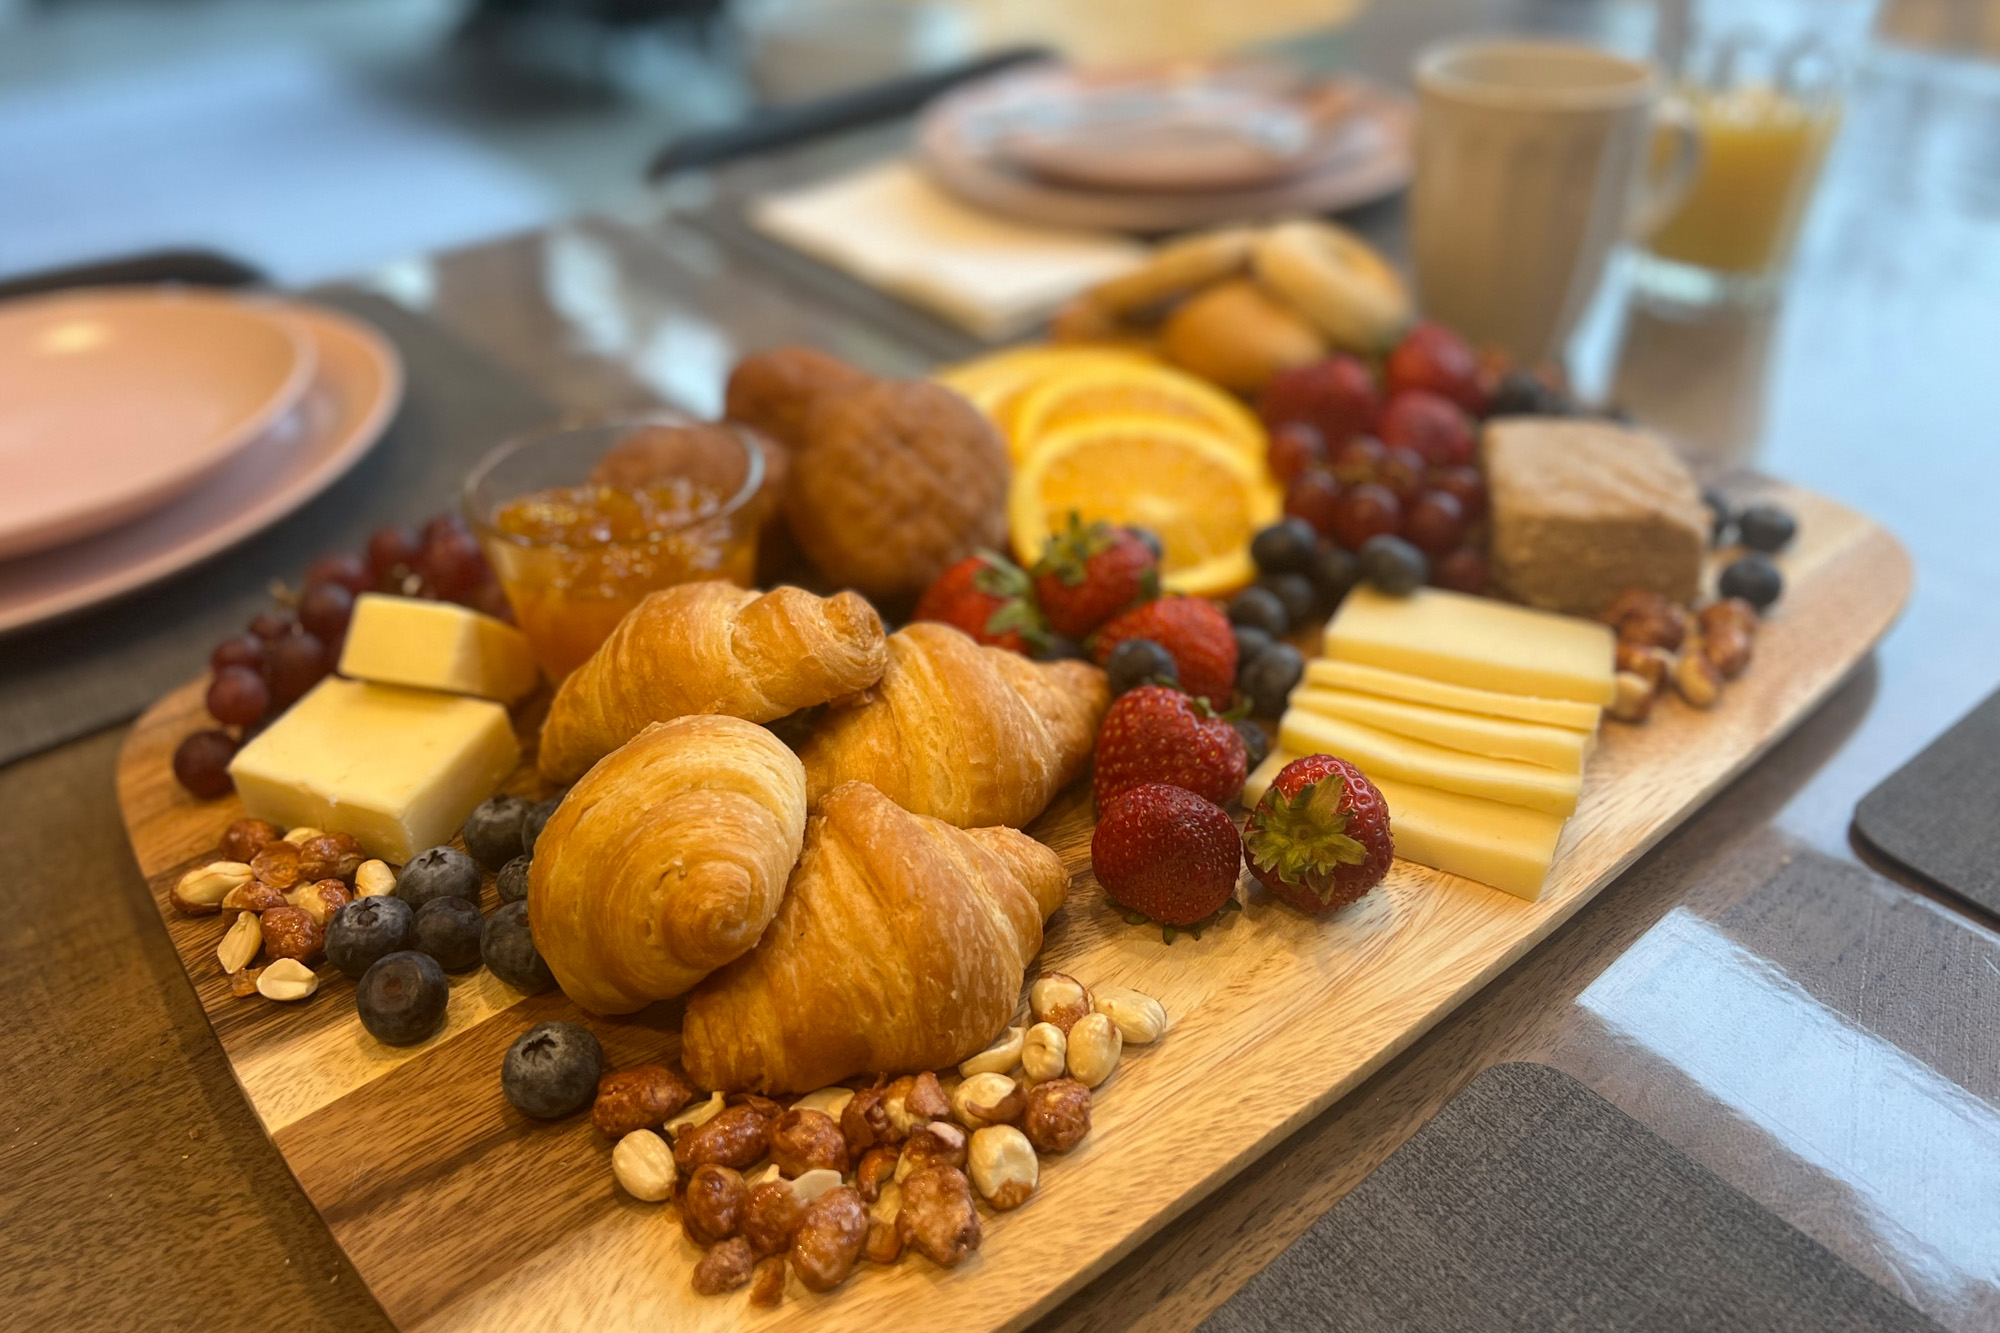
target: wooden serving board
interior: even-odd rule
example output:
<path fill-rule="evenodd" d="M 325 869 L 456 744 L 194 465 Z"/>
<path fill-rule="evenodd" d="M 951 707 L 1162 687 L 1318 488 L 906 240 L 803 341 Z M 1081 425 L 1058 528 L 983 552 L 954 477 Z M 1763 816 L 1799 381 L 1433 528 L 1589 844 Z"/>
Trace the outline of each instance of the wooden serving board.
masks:
<path fill-rule="evenodd" d="M 299 1006 L 232 996 L 215 956 L 219 919 L 182 917 L 167 904 L 167 888 L 187 865 L 208 859 L 237 802 L 193 802 L 170 777 L 171 750 L 202 718 L 199 680 L 162 699 L 137 724 L 122 752 L 117 780 L 127 829 L 174 941 L 244 1092 L 302 1186 L 391 1318 L 406 1329 L 704 1329 L 981 1330 L 1023 1327 L 1369 1075 L 1563 922 L 1647 849 L 1787 733 L 1835 687 L 1893 621 L 1910 588 L 1910 565 L 1898 542 L 1861 515 L 1812 495 L 1774 486 L 1768 493 L 1800 516 L 1801 542 L 1786 558 L 1788 595 L 1762 628 L 1754 664 L 1710 714 L 1665 702 L 1645 726 L 1608 724 L 1542 899 L 1536 904 L 1399 861 L 1381 889 L 1329 921 L 1312 920 L 1254 891 L 1244 912 L 1167 946 L 1156 931 L 1125 924 L 1089 873 L 1091 802 L 1087 782 L 1064 794 L 1033 830 L 1074 868 L 1073 896 L 1051 921 L 1043 962 L 1093 984 L 1134 985 L 1164 1002 L 1172 1027 L 1162 1042 L 1128 1049 L 1120 1071 L 1098 1091 L 1092 1135 L 1071 1155 L 1046 1160 L 1039 1193 L 1017 1212 L 988 1216 L 984 1249 L 950 1273 L 912 1255 L 888 1270 L 864 1264 L 840 1291 L 813 1297 L 793 1282 L 779 1308 L 752 1309 L 742 1293 L 703 1299 L 689 1288 L 696 1249 L 684 1239 L 671 1205 L 637 1204 L 614 1188 L 607 1145 L 581 1115 L 551 1126 L 523 1119 L 501 1097 L 501 1054 L 523 1029 L 549 1017 L 588 1021 L 613 1067 L 676 1055 L 679 1009 L 667 1004 L 629 1021 L 588 1020 L 558 993 L 524 999 L 483 971 L 454 979 L 446 1032 L 414 1050 L 380 1046 L 357 1023 L 348 981 L 323 964 L 321 992 Z"/>

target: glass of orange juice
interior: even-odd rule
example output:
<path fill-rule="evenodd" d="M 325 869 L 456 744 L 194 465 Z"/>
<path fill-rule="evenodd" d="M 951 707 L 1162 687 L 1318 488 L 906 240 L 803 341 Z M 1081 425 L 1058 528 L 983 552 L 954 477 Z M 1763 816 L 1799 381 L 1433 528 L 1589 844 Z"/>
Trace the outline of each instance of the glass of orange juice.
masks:
<path fill-rule="evenodd" d="M 1670 5 L 1662 34 L 1678 48 L 1662 51 L 1700 130 L 1701 161 L 1682 201 L 1645 240 L 1636 278 L 1642 292 L 1694 305 L 1768 300 L 1779 291 L 1825 158 L 1841 121 L 1841 87 L 1875 9 L 1871 0 L 1708 0 L 1704 3 Z M 1655 156 L 1669 155 L 1674 145 L 1656 142 Z"/>
<path fill-rule="evenodd" d="M 753 580 L 763 507 L 764 455 L 745 430 L 663 409 L 641 416 L 563 426 L 510 440 L 489 453 L 467 477 L 462 503 L 520 626 L 550 678 L 559 681 L 591 655 L 628 611 L 652 591 L 691 581 L 725 579 L 748 587 Z"/>

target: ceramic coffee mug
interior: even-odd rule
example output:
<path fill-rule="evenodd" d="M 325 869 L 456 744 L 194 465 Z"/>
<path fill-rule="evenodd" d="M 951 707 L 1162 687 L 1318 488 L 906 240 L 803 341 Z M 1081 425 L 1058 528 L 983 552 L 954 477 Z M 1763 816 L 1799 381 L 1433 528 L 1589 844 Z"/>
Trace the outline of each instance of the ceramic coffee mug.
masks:
<path fill-rule="evenodd" d="M 1663 220 L 1690 186 L 1699 158 L 1699 133 L 1687 109 L 1664 98 L 1662 78 L 1652 66 L 1590 48 L 1556 43 L 1511 40 L 1458 43 L 1430 49 L 1416 63 L 1421 110 L 1411 215 L 1417 277 L 1425 312 L 1460 329 L 1475 344 L 1496 346 L 1531 364 L 1559 354 L 1601 279 L 1614 245 L 1626 235 L 1644 235 Z M 1663 171 L 1648 171 L 1656 125 L 1671 129 L 1675 151 Z"/>

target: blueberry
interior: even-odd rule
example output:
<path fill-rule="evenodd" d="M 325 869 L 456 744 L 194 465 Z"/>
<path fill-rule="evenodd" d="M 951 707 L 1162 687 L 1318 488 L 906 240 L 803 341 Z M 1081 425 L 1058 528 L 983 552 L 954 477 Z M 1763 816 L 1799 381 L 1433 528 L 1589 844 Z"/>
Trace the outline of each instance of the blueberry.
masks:
<path fill-rule="evenodd" d="M 324 947 L 327 958 L 347 976 L 359 978 L 380 958 L 408 947 L 414 913 L 408 903 L 394 896 L 382 895 L 358 899 L 341 908 L 327 924 Z"/>
<path fill-rule="evenodd" d="M 1151 552 L 1156 562 L 1164 560 L 1164 549 L 1162 541 L 1158 534 L 1149 529 L 1133 525 L 1127 525 L 1127 530 Z"/>
<path fill-rule="evenodd" d="M 1244 589 L 1235 595 L 1228 604 L 1227 613 L 1231 624 L 1258 628 L 1275 638 L 1288 634 L 1291 627 L 1290 617 L 1283 602 L 1273 590 L 1259 586 L 1253 586 Z"/>
<path fill-rule="evenodd" d="M 1250 698 L 1254 712 L 1261 716 L 1277 716 L 1283 713 L 1289 695 L 1302 676 L 1304 667 L 1303 657 L 1297 649 L 1286 643 L 1276 643 L 1262 653 L 1238 674 L 1240 687 Z"/>
<path fill-rule="evenodd" d="M 1702 501 L 1711 513 L 1710 544 L 1719 547 L 1726 543 L 1735 521 L 1735 517 L 1727 499 L 1722 493 L 1711 487 L 1703 487 L 1701 494 Z"/>
<path fill-rule="evenodd" d="M 1512 369 L 1504 372 L 1488 402 L 1488 415 L 1493 417 L 1527 415 L 1559 416 L 1568 414 L 1571 407 L 1566 397 L 1528 370 Z"/>
<path fill-rule="evenodd" d="M 480 935 L 480 954 L 489 970 L 509 986 L 529 994 L 539 993 L 553 988 L 555 984 L 551 971 L 537 950 L 529 929 L 527 903 L 515 902 L 502 907 L 486 920 Z"/>
<path fill-rule="evenodd" d="M 1254 721 L 1247 719 L 1239 719 L 1233 725 L 1245 741 L 1249 769 L 1253 770 L 1267 758 L 1269 753 L 1269 741 L 1262 727 Z"/>
<path fill-rule="evenodd" d="M 1717 583 L 1721 596 L 1742 598 L 1761 612 L 1779 599 L 1783 584 L 1782 576 L 1774 563 L 1761 554 L 1748 554 L 1737 559 L 1724 568 Z"/>
<path fill-rule="evenodd" d="M 1235 625 L 1233 629 L 1238 654 L 1239 672 L 1256 656 L 1276 641 L 1272 635 L 1260 628 L 1246 625 Z"/>
<path fill-rule="evenodd" d="M 487 869 L 497 869 L 522 852 L 522 821 L 530 803 L 518 797 L 502 795 L 491 798 L 474 809 L 464 822 L 461 835 L 470 854 Z"/>
<path fill-rule="evenodd" d="M 1778 552 L 1791 542 L 1796 533 L 1796 521 L 1789 512 L 1775 505 L 1760 504 L 1747 507 L 1737 516 L 1738 539 L 1743 546 L 1759 552 Z"/>
<path fill-rule="evenodd" d="M 1308 574 L 1318 595 L 1321 608 L 1331 611 L 1361 579 L 1362 574 L 1359 562 L 1354 554 L 1338 546 L 1330 546 L 1315 553 Z"/>
<path fill-rule="evenodd" d="M 1036 661 L 1049 661 L 1088 658 L 1079 642 L 1062 635 L 1052 633 L 1047 636 L 1047 642 L 1033 655 Z"/>
<path fill-rule="evenodd" d="M 1408 596 L 1429 579 L 1429 564 L 1422 552 L 1408 541 L 1392 535 L 1382 534 L 1370 538 L 1363 544 L 1358 557 L 1362 572 L 1374 586 L 1383 592 L 1396 596 Z"/>
<path fill-rule="evenodd" d="M 411 931 L 411 947 L 435 959 L 446 972 L 459 972 L 477 966 L 480 961 L 481 914 L 476 904 L 462 898 L 448 897 L 431 900 L 416 912 Z"/>
<path fill-rule="evenodd" d="M 515 1041 L 503 1058 L 502 1087 L 507 1100 L 524 1114 L 541 1119 L 559 1119 L 593 1103 L 604 1060 L 598 1040 L 588 1029 L 572 1022 L 543 1022 L 531 1028 Z"/>
<path fill-rule="evenodd" d="M 502 904 L 525 900 L 528 894 L 531 859 L 525 855 L 514 857 L 501 868 L 496 878 L 496 887 Z"/>
<path fill-rule="evenodd" d="M 419 853 L 406 864 L 396 880 L 396 895 L 416 910 L 433 900 L 452 897 L 478 901 L 483 876 L 478 865 L 469 855 L 447 846 L 438 846 Z"/>
<path fill-rule="evenodd" d="M 521 851 L 525 854 L 532 856 L 538 838 L 542 830 L 561 802 L 560 795 L 529 807 L 524 814 L 521 835 Z"/>
<path fill-rule="evenodd" d="M 398 951 L 383 956 L 366 969 L 356 987 L 357 1010 L 363 1026 L 377 1039 L 389 1045 L 406 1046 L 425 1040 L 444 1024 L 449 989 L 445 974 L 433 958 L 415 951 Z"/>
<path fill-rule="evenodd" d="M 1178 667 L 1175 660 L 1167 650 L 1152 640 L 1136 638 L 1122 641 L 1114 647 L 1105 664 L 1111 692 L 1114 697 L 1144 684 L 1165 684 L 1179 689 Z"/>
<path fill-rule="evenodd" d="M 1257 532 L 1251 541 L 1250 553 L 1258 569 L 1263 573 L 1305 572 L 1318 546 L 1317 531 L 1302 518 L 1288 517 Z"/>
<path fill-rule="evenodd" d="M 1303 574 L 1293 572 L 1263 575 L 1254 586 L 1268 590 L 1275 595 L 1283 606 L 1291 626 L 1296 628 L 1304 624 L 1312 615 L 1317 599 L 1316 591 L 1310 579 Z"/>

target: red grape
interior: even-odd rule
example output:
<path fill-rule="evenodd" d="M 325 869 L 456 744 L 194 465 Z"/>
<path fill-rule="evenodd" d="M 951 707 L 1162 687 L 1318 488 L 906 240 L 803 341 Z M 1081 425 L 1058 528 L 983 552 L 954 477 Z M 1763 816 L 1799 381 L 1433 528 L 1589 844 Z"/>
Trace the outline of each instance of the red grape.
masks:
<path fill-rule="evenodd" d="M 1272 429 L 1267 454 L 1269 470 L 1281 484 L 1287 484 L 1308 468 L 1324 465 L 1327 460 L 1326 441 L 1317 428 L 1305 422 L 1288 422 Z"/>
<path fill-rule="evenodd" d="M 199 798 L 212 799 L 225 795 L 233 788 L 227 769 L 238 748 L 237 742 L 226 732 L 214 728 L 191 733 L 176 749 L 172 763 L 175 776 L 184 788 Z"/>
<path fill-rule="evenodd" d="M 470 536 L 470 532 L 461 517 L 448 512 L 437 515 L 427 522 L 422 532 L 422 545 L 428 547 L 449 537 Z"/>
<path fill-rule="evenodd" d="M 255 670 L 246 666 L 234 665 L 223 667 L 215 673 L 206 696 L 206 707 L 211 715 L 226 725 L 249 727 L 262 720 L 269 706 L 270 692 L 262 676 Z"/>
<path fill-rule="evenodd" d="M 1465 464 L 1438 468 L 1430 483 L 1433 489 L 1451 494 L 1459 501 L 1464 518 L 1468 523 L 1476 521 L 1486 513 L 1488 499 L 1487 486 L 1483 475 L 1477 467 Z"/>
<path fill-rule="evenodd" d="M 1408 511 L 1404 522 L 1403 535 L 1426 554 L 1436 556 L 1452 550 L 1462 539 L 1464 528 L 1463 512 L 1456 497 L 1442 491 L 1426 491 Z"/>
<path fill-rule="evenodd" d="M 292 619 L 277 612 L 265 611 L 254 616 L 248 626 L 250 633 L 267 644 L 281 640 L 292 634 L 297 627 Z"/>
<path fill-rule="evenodd" d="M 1426 390 L 1450 399 L 1467 412 L 1480 416 L 1485 411 L 1486 395 L 1480 382 L 1478 358 L 1470 346 L 1454 330 L 1432 321 L 1417 325 L 1389 354 L 1384 365 L 1387 392 L 1391 397 L 1408 390 Z"/>
<path fill-rule="evenodd" d="M 1482 594 L 1487 591 L 1489 580 L 1488 564 L 1485 556 L 1478 548 L 1467 546 L 1450 551 L 1432 562 L 1432 581 L 1437 586 L 1462 593 Z"/>
<path fill-rule="evenodd" d="M 306 587 L 324 583 L 342 585 L 352 594 L 373 590 L 374 581 L 369 565 L 361 556 L 346 551 L 326 555 L 313 562 L 305 571 L 303 582 Z"/>
<path fill-rule="evenodd" d="M 218 671 L 230 666 L 247 667 L 254 671 L 261 669 L 265 658 L 265 641 L 254 634 L 246 634 L 223 641 L 215 648 L 210 659 L 211 670 Z"/>
<path fill-rule="evenodd" d="M 1385 459 L 1387 451 L 1382 441 L 1368 435 L 1354 435 L 1332 450 L 1331 466 L 1335 477 L 1344 486 L 1354 486 L 1377 480 L 1378 470 Z"/>
<path fill-rule="evenodd" d="M 1371 536 L 1399 534 L 1402 524 L 1402 508 L 1394 493 L 1378 483 L 1369 482 L 1343 491 L 1335 505 L 1332 517 L 1331 532 L 1333 539 L 1346 549 L 1356 552 Z"/>
<path fill-rule="evenodd" d="M 346 632 L 354 607 L 354 593 L 344 584 L 337 582 L 310 583 L 301 597 L 298 610 L 300 623 L 305 630 L 326 642 L 338 641 Z"/>
<path fill-rule="evenodd" d="M 1422 457 L 1413 450 L 1401 446 L 1387 450 L 1385 458 L 1377 471 L 1376 480 L 1396 494 L 1399 501 L 1407 507 L 1415 503 L 1425 489 L 1426 466 Z"/>
<path fill-rule="evenodd" d="M 1286 515 L 1300 518 L 1310 524 L 1323 538 L 1331 535 L 1333 518 L 1341 488 L 1330 472 L 1315 468 L 1302 473 L 1291 482 L 1286 491 L 1284 509 Z"/>
<path fill-rule="evenodd" d="M 406 570 L 413 566 L 422 548 L 421 540 L 411 528 L 401 525 L 393 525 L 379 529 L 370 536 L 367 545 L 367 562 L 377 587 L 386 587 L 388 581 L 394 577 L 399 569 Z"/>
<path fill-rule="evenodd" d="M 491 578 L 491 571 L 477 542 L 469 533 L 459 530 L 445 532 L 434 540 L 427 540 L 419 561 L 418 571 L 442 600 L 459 601 L 474 594 L 482 584 Z"/>
<path fill-rule="evenodd" d="M 271 646 L 268 661 L 268 674 L 272 701 L 280 709 L 288 707 L 328 674 L 332 667 L 324 642 L 313 634 L 303 632 L 278 641 Z"/>
<path fill-rule="evenodd" d="M 1321 361 L 1280 372 L 1271 382 L 1259 403 L 1259 412 L 1272 429 L 1285 422 L 1298 421 L 1312 424 L 1330 444 L 1358 432 L 1373 431 L 1380 404 L 1372 374 L 1366 364 L 1351 355 L 1336 355 Z"/>
<path fill-rule="evenodd" d="M 1410 447 L 1423 456 L 1428 464 L 1440 466 L 1471 463 L 1473 455 L 1474 439 L 1471 420 L 1450 400 L 1423 390 L 1410 390 L 1393 398 L 1382 414 L 1381 437 L 1391 445 Z"/>

